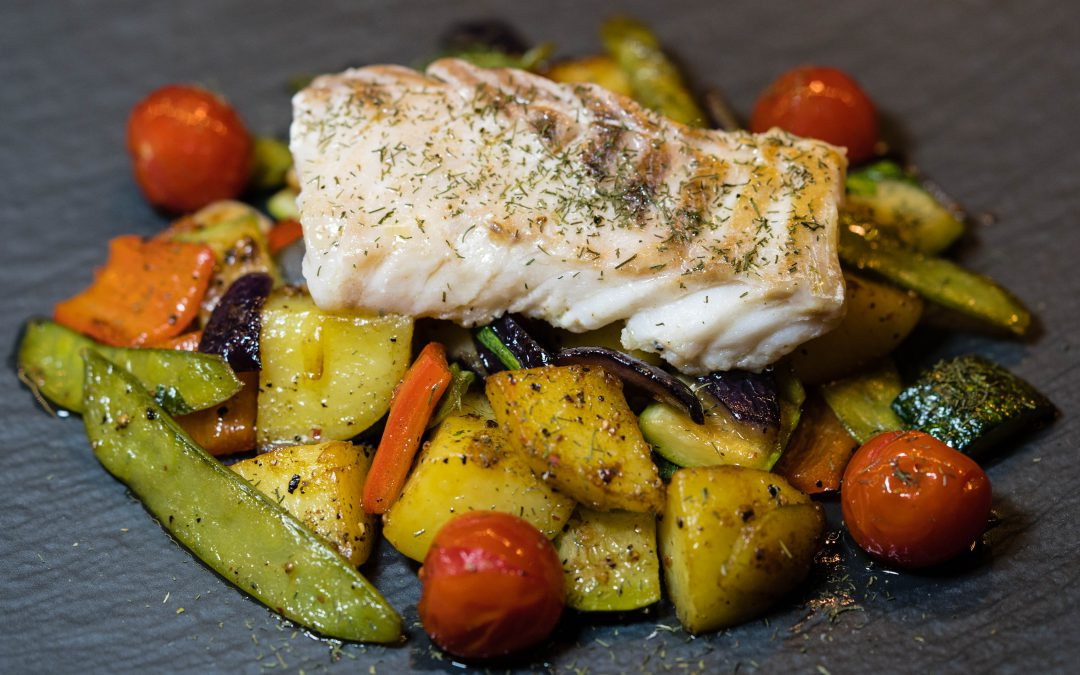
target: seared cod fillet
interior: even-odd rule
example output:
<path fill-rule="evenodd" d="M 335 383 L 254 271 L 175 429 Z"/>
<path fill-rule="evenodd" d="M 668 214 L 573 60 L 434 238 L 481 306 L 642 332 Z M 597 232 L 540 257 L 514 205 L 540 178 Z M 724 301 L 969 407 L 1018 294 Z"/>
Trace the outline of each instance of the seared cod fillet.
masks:
<path fill-rule="evenodd" d="M 829 329 L 843 312 L 844 287 L 837 257 L 837 214 L 846 162 L 841 149 L 774 130 L 760 136 L 684 127 L 596 85 L 562 85 L 523 71 L 479 68 L 449 58 L 432 64 L 424 74 L 398 66 L 374 66 L 321 77 L 295 96 L 291 146 L 302 188 L 298 204 L 307 248 L 303 271 L 315 302 L 325 309 L 355 308 L 453 320 L 466 325 L 483 324 L 506 312 L 517 312 L 578 333 L 624 319 L 623 347 L 656 352 L 685 373 L 763 368 L 803 342 Z"/>

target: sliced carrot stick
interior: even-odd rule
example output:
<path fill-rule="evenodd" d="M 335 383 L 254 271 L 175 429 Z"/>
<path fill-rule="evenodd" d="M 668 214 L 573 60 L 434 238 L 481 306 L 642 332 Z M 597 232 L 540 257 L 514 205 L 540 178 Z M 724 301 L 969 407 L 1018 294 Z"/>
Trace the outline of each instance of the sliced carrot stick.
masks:
<path fill-rule="evenodd" d="M 838 490 L 847 464 L 858 445 L 858 441 L 847 431 L 820 394 L 815 393 L 807 401 L 798 425 L 788 445 L 773 471 L 787 479 L 794 487 L 808 494 L 827 492 Z"/>
<path fill-rule="evenodd" d="M 185 330 L 198 313 L 200 302 L 206 292 L 214 266 L 214 255 L 210 247 L 200 244 L 154 240 L 145 241 L 136 235 L 116 237 L 110 243 L 108 264 L 98 270 L 91 286 L 81 293 L 57 305 L 54 314 L 56 322 L 107 344 L 119 346 L 141 346 L 176 336 Z"/>
<path fill-rule="evenodd" d="M 269 248 L 272 254 L 276 254 L 286 247 L 299 240 L 303 236 L 302 227 L 298 221 L 291 219 L 285 219 L 277 222 L 270 230 L 268 234 L 268 242 Z"/>
<path fill-rule="evenodd" d="M 370 514 L 385 513 L 400 494 L 429 419 L 452 378 L 442 344 L 432 342 L 425 347 L 405 375 L 392 400 L 385 429 L 366 480 L 362 500 L 364 510 Z"/>
<path fill-rule="evenodd" d="M 169 349 L 185 351 L 197 351 L 202 337 L 202 330 L 195 330 L 173 337 L 169 338 L 146 345 L 148 347 L 160 349 Z"/>
<path fill-rule="evenodd" d="M 236 373 L 243 385 L 239 392 L 219 405 L 193 413 L 177 417 L 176 420 L 195 442 L 215 456 L 226 455 L 254 449 L 256 444 L 256 414 L 257 410 L 258 372 Z"/>

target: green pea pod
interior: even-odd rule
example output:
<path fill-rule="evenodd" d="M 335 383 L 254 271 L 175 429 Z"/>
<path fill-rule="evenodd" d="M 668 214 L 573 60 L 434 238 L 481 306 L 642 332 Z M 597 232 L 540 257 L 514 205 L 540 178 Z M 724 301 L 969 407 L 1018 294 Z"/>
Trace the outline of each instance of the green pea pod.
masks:
<path fill-rule="evenodd" d="M 277 504 L 196 445 L 127 371 L 91 350 L 85 353 L 84 421 L 94 454 L 107 470 L 127 486 L 171 534 L 220 575 L 276 612 L 325 636 L 353 641 L 392 642 L 400 638 L 400 616 L 352 565 Z"/>
<path fill-rule="evenodd" d="M 84 349 L 94 349 L 132 373 L 168 412 L 175 415 L 187 414 L 219 404 L 239 391 L 241 383 L 221 356 L 175 350 L 125 348 L 102 345 L 76 332 L 47 320 L 35 319 L 28 322 L 19 348 L 18 367 L 21 376 L 27 384 L 57 406 L 78 413 L 83 411 L 84 369 L 81 354 Z"/>
<path fill-rule="evenodd" d="M 1008 330 L 1019 337 L 1025 335 L 1031 323 L 1031 313 L 1010 293 L 990 279 L 965 269 L 946 259 L 929 256 L 904 248 L 881 237 L 874 240 L 851 228 L 841 227 L 839 254 L 844 265 L 862 271 L 870 271 L 939 305 Z"/>
<path fill-rule="evenodd" d="M 695 127 L 703 127 L 706 123 L 706 116 L 690 92 L 677 66 L 664 54 L 656 37 L 644 24 L 626 17 L 618 17 L 606 21 L 601 28 L 601 36 L 604 46 L 628 77 L 636 100 L 646 107 L 657 111 L 678 122 Z"/>

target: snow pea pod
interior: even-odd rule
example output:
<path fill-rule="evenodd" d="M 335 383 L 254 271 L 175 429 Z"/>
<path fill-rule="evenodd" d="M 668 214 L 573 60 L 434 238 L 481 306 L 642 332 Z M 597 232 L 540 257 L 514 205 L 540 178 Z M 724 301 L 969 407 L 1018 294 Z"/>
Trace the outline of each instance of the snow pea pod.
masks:
<path fill-rule="evenodd" d="M 239 391 L 241 384 L 224 359 L 216 355 L 174 350 L 113 347 L 100 344 L 74 331 L 44 319 L 33 319 L 27 323 L 18 353 L 18 369 L 23 380 L 36 391 L 60 407 L 77 413 L 82 412 L 84 371 L 81 352 L 86 349 L 94 349 L 135 375 L 138 380 L 171 415 L 187 414 L 219 404 Z"/>
<path fill-rule="evenodd" d="M 127 371 L 89 349 L 85 354 L 84 421 L 94 454 L 107 470 L 127 486 L 171 534 L 220 575 L 276 612 L 325 636 L 353 641 L 394 642 L 400 637 L 400 618 L 380 594 L 353 566 L 286 511 L 196 445 Z"/>

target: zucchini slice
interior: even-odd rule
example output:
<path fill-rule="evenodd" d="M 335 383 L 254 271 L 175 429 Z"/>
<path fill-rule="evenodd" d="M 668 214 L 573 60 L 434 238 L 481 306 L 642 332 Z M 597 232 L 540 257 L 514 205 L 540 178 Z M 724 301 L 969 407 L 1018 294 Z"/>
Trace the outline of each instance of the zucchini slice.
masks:
<path fill-rule="evenodd" d="M 693 467 L 723 465 L 735 465 L 768 470 L 780 455 L 776 450 L 778 439 L 778 427 L 763 427 L 743 423 L 737 420 L 720 404 L 706 412 L 704 425 L 693 422 L 688 415 L 665 403 L 654 403 L 645 408 L 639 417 L 639 425 L 644 437 L 662 457 L 681 467 Z"/>
<path fill-rule="evenodd" d="M 964 224 L 956 214 L 920 185 L 915 177 L 890 160 L 881 160 L 848 173 L 846 182 L 847 194 L 844 210 L 858 220 L 869 220 L 913 249 L 926 254 L 938 254 L 945 250 L 963 234 Z"/>
<path fill-rule="evenodd" d="M 1027 382 L 998 365 L 978 356 L 968 355 L 939 362 L 923 374 L 914 384 L 900 392 L 892 407 L 910 428 L 924 431 L 954 448 L 968 454 L 977 455 L 1010 436 L 1052 419 L 1056 411 L 1051 401 Z"/>
<path fill-rule="evenodd" d="M 676 467 L 693 467 L 723 465 L 737 465 L 769 471 L 779 458 L 797 426 L 806 394 L 801 383 L 785 365 L 774 372 L 778 418 L 775 424 L 759 424 L 747 419 L 740 420 L 722 403 L 710 395 L 711 405 L 705 405 L 705 423 L 699 425 L 681 411 L 665 403 L 650 404 L 639 416 L 639 425 L 645 438 L 654 448 L 655 454 Z M 657 463 L 663 471 L 664 465 Z"/>
<path fill-rule="evenodd" d="M 554 543 L 564 568 L 568 606 L 579 611 L 624 611 L 638 609 L 659 601 L 661 597 L 656 532 L 656 519 L 653 515 L 620 511 L 596 511 L 580 505 Z"/>
<path fill-rule="evenodd" d="M 898 372 L 890 360 L 886 359 L 873 368 L 854 376 L 825 385 L 821 389 L 824 398 L 842 424 L 859 443 L 863 443 L 879 433 L 904 429 L 904 423 L 891 408 L 891 404 L 901 390 L 901 382 Z"/>

